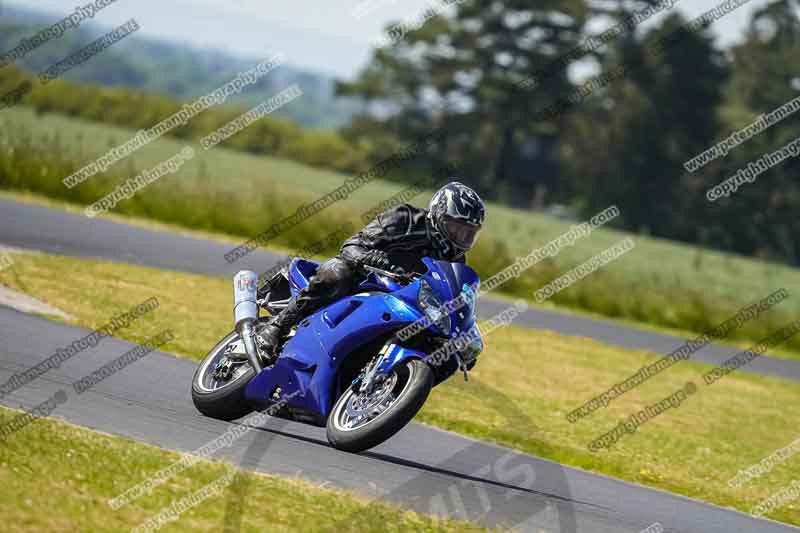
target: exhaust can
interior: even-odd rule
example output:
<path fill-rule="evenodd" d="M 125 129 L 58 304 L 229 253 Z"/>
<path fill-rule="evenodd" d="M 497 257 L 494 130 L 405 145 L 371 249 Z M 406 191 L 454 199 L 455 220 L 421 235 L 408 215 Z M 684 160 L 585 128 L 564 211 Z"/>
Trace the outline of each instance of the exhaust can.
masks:
<path fill-rule="evenodd" d="M 252 271 L 239 271 L 234 278 L 234 320 L 237 330 L 245 322 L 252 322 L 257 320 L 259 315 L 259 310 L 257 302 L 257 291 L 258 277 L 256 273 Z"/>

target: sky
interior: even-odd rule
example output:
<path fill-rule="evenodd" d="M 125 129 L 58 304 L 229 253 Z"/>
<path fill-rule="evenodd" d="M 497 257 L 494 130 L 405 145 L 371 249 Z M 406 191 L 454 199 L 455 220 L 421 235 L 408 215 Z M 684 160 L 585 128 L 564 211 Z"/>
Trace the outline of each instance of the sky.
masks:
<path fill-rule="evenodd" d="M 140 24 L 142 35 L 223 50 L 248 57 L 261 58 L 276 52 L 284 52 L 289 63 L 295 66 L 351 80 L 369 58 L 372 45 L 380 39 L 382 30 L 388 22 L 417 19 L 427 6 L 437 6 L 437 0 L 294 0 L 290 1 L 246 0 L 119 0 L 95 15 L 95 21 L 113 27 L 133 18 Z M 727 46 L 741 39 L 750 14 L 767 4 L 769 0 L 751 0 L 747 4 L 715 23 L 714 28 L 721 45 Z M 85 5 L 90 0 L 0 0 L 0 3 L 52 12 L 54 22 L 74 11 L 76 5 Z M 679 0 L 675 7 L 691 18 L 715 7 L 721 0 Z"/>

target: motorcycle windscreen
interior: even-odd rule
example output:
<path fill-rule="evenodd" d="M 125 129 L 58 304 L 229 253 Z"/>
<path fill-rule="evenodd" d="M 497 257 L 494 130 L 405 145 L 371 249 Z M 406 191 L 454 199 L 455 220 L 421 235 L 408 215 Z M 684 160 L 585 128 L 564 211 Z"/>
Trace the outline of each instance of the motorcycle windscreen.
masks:
<path fill-rule="evenodd" d="M 451 314 L 451 319 L 455 328 L 460 331 L 466 331 L 474 325 L 474 297 L 479 290 L 480 278 L 476 272 L 464 263 L 453 263 L 445 261 L 438 261 L 425 257 L 424 262 L 428 268 L 426 278 L 442 303 L 450 301 L 460 296 L 466 290 L 466 296 L 470 304 L 459 308 Z"/>

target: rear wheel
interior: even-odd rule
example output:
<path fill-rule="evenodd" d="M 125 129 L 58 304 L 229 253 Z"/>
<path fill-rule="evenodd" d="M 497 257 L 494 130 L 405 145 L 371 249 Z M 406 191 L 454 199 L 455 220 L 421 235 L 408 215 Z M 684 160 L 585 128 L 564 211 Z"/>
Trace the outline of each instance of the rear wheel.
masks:
<path fill-rule="evenodd" d="M 335 404 L 327 423 L 327 438 L 334 447 L 351 452 L 359 452 L 375 446 L 387 440 L 410 422 L 425 402 L 434 384 L 434 374 L 426 363 L 416 358 L 398 366 L 382 383 L 376 385 L 370 394 L 360 394 L 351 387 L 346 390 Z"/>
<path fill-rule="evenodd" d="M 192 382 L 192 398 L 195 406 L 203 415 L 222 420 L 232 420 L 240 418 L 253 410 L 245 398 L 245 388 L 255 374 L 247 359 L 246 351 L 238 333 L 234 331 L 221 340 L 209 353 L 195 372 Z"/>

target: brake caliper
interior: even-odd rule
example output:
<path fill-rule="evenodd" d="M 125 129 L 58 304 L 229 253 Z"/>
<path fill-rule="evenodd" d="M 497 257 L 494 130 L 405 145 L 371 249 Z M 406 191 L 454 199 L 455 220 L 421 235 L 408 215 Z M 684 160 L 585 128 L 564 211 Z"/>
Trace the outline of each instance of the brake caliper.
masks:
<path fill-rule="evenodd" d="M 233 363 L 231 359 L 227 357 L 223 357 L 216 365 L 212 374 L 215 379 L 227 381 L 231 378 L 232 374 L 233 367 Z"/>

